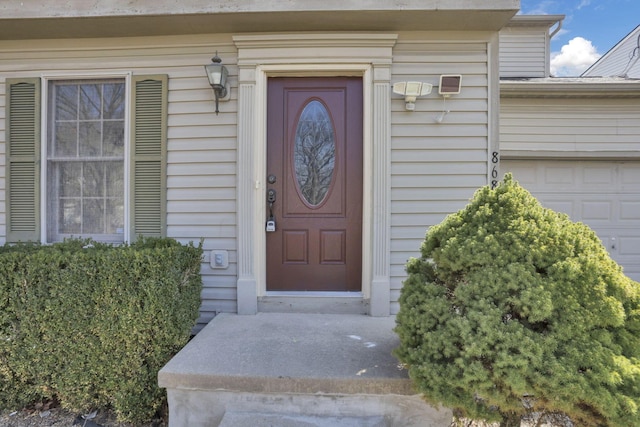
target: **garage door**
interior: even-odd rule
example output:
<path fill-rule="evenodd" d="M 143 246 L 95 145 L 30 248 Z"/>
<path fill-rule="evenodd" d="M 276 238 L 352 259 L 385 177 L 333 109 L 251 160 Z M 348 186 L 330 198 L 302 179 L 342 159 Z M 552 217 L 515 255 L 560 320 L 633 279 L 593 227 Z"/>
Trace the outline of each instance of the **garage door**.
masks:
<path fill-rule="evenodd" d="M 543 205 L 556 211 L 566 213 L 575 221 L 580 221 L 590 226 L 598 235 L 614 260 L 623 266 L 625 274 L 635 280 L 640 282 L 640 161 L 596 161 L 542 160 L 503 160 L 501 166 L 503 171 L 511 171 L 518 182 L 540 200 Z"/>

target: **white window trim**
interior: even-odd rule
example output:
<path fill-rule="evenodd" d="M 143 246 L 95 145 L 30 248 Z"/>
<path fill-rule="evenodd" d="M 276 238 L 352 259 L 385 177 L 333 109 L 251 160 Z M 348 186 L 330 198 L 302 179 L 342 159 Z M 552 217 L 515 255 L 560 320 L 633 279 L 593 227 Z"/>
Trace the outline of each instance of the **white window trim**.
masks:
<path fill-rule="evenodd" d="M 125 97 L 124 154 L 124 181 L 125 185 L 124 192 L 124 242 L 130 242 L 130 184 L 131 180 L 130 171 L 131 160 L 130 149 L 131 114 L 131 82 L 132 72 L 128 71 L 100 73 L 85 73 L 45 74 L 41 75 L 41 138 L 40 167 L 41 171 L 40 188 L 40 226 L 41 231 L 40 242 L 45 245 L 53 242 L 47 242 L 47 155 L 49 91 L 49 82 L 63 80 L 104 79 L 125 79 Z"/>

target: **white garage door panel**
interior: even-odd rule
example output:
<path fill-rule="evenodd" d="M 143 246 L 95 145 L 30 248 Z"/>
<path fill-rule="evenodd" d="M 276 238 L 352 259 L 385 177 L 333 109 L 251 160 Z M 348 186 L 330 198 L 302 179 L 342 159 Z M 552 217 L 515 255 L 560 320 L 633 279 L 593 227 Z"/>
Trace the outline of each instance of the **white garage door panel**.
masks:
<path fill-rule="evenodd" d="M 640 236 L 621 236 L 619 243 L 619 253 L 623 256 L 640 257 Z"/>
<path fill-rule="evenodd" d="M 573 221 L 580 221 L 590 226 L 602 241 L 614 260 L 623 266 L 626 275 L 640 282 L 640 162 L 560 160 L 506 160 L 502 162 L 502 171 L 511 171 L 517 181 L 539 199 L 545 207 L 568 214 Z"/>
<path fill-rule="evenodd" d="M 637 281 L 640 281 L 640 256 L 640 233 L 636 233 L 636 236 L 629 236 L 623 235 L 619 237 L 619 241 L 617 242 L 618 254 L 616 261 L 623 266 L 626 274 L 633 279 Z"/>
<path fill-rule="evenodd" d="M 624 200 L 620 200 L 621 212 L 621 216 L 620 214 L 621 221 L 630 220 L 628 221 L 633 221 L 640 217 L 640 201 Z"/>
<path fill-rule="evenodd" d="M 620 166 L 620 173 L 622 185 L 622 189 L 628 189 L 632 192 L 638 193 L 638 186 L 640 182 L 640 167 L 637 163 L 633 162 L 632 163 L 624 164 Z"/>

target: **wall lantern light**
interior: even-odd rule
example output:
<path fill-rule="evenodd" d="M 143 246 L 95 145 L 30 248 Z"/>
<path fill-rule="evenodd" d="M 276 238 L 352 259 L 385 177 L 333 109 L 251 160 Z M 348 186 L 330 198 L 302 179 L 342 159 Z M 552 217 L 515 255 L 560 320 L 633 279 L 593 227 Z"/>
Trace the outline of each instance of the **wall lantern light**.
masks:
<path fill-rule="evenodd" d="M 413 82 L 398 82 L 393 85 L 393 92 L 399 95 L 403 95 L 405 99 L 405 109 L 412 112 L 415 108 L 415 102 L 417 97 L 427 95 L 431 93 L 432 88 L 432 84 L 421 82 Z"/>
<path fill-rule="evenodd" d="M 219 105 L 219 99 L 226 97 L 228 92 L 227 85 L 228 70 L 225 66 L 221 64 L 221 59 L 216 52 L 215 56 L 212 59 L 212 63 L 204 66 L 210 84 L 214 92 L 216 105 L 215 112 L 217 116 L 219 112 L 218 103 Z"/>

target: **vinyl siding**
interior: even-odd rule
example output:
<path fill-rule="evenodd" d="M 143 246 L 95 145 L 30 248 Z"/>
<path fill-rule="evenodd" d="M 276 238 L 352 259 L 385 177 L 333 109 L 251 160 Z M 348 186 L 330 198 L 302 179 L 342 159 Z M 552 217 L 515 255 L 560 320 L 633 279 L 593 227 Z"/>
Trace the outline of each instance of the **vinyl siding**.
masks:
<path fill-rule="evenodd" d="M 640 27 L 639 25 L 610 50 L 601 58 L 583 73 L 582 76 L 589 77 L 602 77 L 621 76 L 625 74 L 630 78 L 640 78 L 640 63 L 638 60 L 638 54 L 637 50 L 639 45 Z"/>
<path fill-rule="evenodd" d="M 539 78 L 548 77 L 548 69 L 549 57 L 547 38 L 547 33 L 548 29 L 544 27 L 525 28 L 519 27 L 512 28 L 508 27 L 500 31 L 500 78 L 529 77 Z"/>
<path fill-rule="evenodd" d="M 640 68 L 634 58 L 629 58 L 636 46 L 629 43 L 626 45 L 620 46 L 620 49 L 613 53 L 604 61 L 600 62 L 582 74 L 582 76 L 589 77 L 605 77 L 622 76 L 625 74 L 631 78 L 640 78 Z M 628 65 L 634 65 L 631 69 L 627 70 Z M 628 72 L 624 73 L 625 69 Z"/>
<path fill-rule="evenodd" d="M 5 42 L 0 43 L 0 239 L 3 243 L 6 235 L 5 178 L 6 169 L 5 150 L 6 109 L 5 104 L 5 78 L 37 77 L 44 73 L 48 75 L 76 75 L 89 74 L 98 76 L 112 72 L 131 71 L 134 75 L 149 74 L 167 74 L 169 78 L 168 110 L 167 177 L 167 235 L 184 243 L 204 241 L 205 257 L 202 267 L 204 288 L 200 324 L 206 323 L 218 312 L 236 312 L 236 214 L 235 210 L 236 132 L 236 83 L 235 52 L 230 36 L 181 36 L 181 37 L 89 40 L 72 40 Z M 230 70 L 231 100 L 220 104 L 220 116 L 215 116 L 213 92 L 206 81 L 203 67 L 215 53 L 216 48 Z M 208 255 L 210 249 L 229 250 L 229 269 L 210 269 Z"/>
<path fill-rule="evenodd" d="M 5 89 L 4 81 L 0 81 L 0 86 L 0 237 L 0 243 L 4 243 L 6 240 L 6 225 L 7 221 L 6 208 L 6 179 L 5 179 L 7 170 L 6 165 L 6 147 L 5 138 L 6 122 L 5 93 L 4 89 Z"/>
<path fill-rule="evenodd" d="M 184 243 L 204 240 L 205 258 L 202 265 L 203 284 L 200 325 L 206 324 L 217 312 L 236 312 L 237 245 L 237 85 L 236 51 L 229 34 L 121 39 L 52 41 L 0 42 L 0 154 L 4 153 L 5 104 L 4 81 L 6 77 L 36 77 L 42 74 L 131 72 L 135 74 L 167 74 L 169 82 L 167 144 L 167 235 Z M 390 240 L 391 312 L 397 313 L 400 289 L 405 278 L 405 263 L 410 257 L 417 256 L 427 228 L 438 223 L 447 215 L 465 206 L 475 190 L 487 183 L 488 119 L 489 99 L 487 33 L 401 33 L 393 51 L 392 82 L 412 80 L 434 83 L 433 94 L 417 99 L 415 112 L 407 112 L 402 97 L 392 95 L 390 164 L 391 231 Z M 203 65 L 209 62 L 216 49 L 230 72 L 231 100 L 220 103 L 220 114 L 215 116 L 213 94 L 206 80 Z M 436 90 L 440 74 L 462 74 L 462 93 L 448 98 L 445 105 Z M 209 263 L 209 250 L 229 250 L 229 268 L 212 270 Z M 4 206 L 0 205 L 0 240 L 4 240 L 6 223 Z M 0 193 L 4 192 L 5 157 L 0 157 Z M 435 120 L 444 108 L 450 111 L 440 125 Z"/>
<path fill-rule="evenodd" d="M 433 91 L 430 95 L 418 98 L 413 112 L 406 111 L 403 99 L 397 96 L 392 97 L 391 211 L 391 311 L 395 314 L 399 310 L 398 300 L 402 283 L 406 279 L 405 264 L 409 258 L 420 256 L 419 250 L 427 229 L 443 220 L 445 216 L 464 207 L 477 188 L 487 183 L 488 109 L 487 42 L 450 41 L 444 43 L 427 35 L 412 34 L 400 36 L 393 52 L 392 82 L 414 80 L 434 83 Z M 463 74 L 461 94 L 449 97 L 444 106 L 437 87 L 440 74 Z M 444 108 L 450 111 L 439 125 L 435 120 Z"/>
<path fill-rule="evenodd" d="M 640 151 L 637 135 L 640 131 L 640 106 L 636 99 L 591 99 L 587 101 L 583 99 L 543 99 L 503 98 L 501 102 L 500 125 L 501 151 L 506 152 L 529 151 L 560 152 L 570 156 L 580 152 Z"/>

